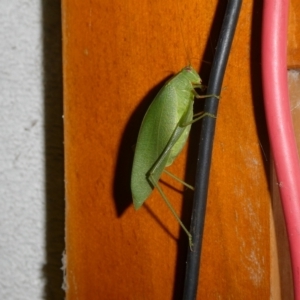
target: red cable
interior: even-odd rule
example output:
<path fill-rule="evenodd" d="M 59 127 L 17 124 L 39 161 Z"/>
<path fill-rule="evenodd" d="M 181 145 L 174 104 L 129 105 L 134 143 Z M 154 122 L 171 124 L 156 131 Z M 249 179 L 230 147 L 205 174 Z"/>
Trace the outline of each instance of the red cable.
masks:
<path fill-rule="evenodd" d="M 300 300 L 300 166 L 295 138 L 293 129 L 289 103 L 287 73 L 287 36 L 288 14 L 288 0 L 264 0 L 262 40 L 262 68 L 265 108 L 270 141 L 275 165 L 287 230 L 289 240 L 294 286 L 294 299 Z"/>

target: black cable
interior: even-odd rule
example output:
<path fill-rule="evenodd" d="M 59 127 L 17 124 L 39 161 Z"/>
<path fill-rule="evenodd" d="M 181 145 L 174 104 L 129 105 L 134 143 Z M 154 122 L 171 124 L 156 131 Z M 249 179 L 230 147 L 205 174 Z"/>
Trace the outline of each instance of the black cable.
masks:
<path fill-rule="evenodd" d="M 203 118 L 198 155 L 194 199 L 190 231 L 193 238 L 193 249 L 188 251 L 183 300 L 194 300 L 197 295 L 197 290 L 202 243 L 205 217 L 206 203 L 208 188 L 208 184 L 212 153 L 213 140 L 214 136 L 216 119 L 211 117 Z M 234 34 L 241 6 L 242 0 L 229 0 L 227 6 L 218 42 L 208 85 L 207 94 L 220 95 L 224 75 Z M 219 99 L 210 96 L 205 102 L 204 111 L 216 115 L 218 107 Z"/>

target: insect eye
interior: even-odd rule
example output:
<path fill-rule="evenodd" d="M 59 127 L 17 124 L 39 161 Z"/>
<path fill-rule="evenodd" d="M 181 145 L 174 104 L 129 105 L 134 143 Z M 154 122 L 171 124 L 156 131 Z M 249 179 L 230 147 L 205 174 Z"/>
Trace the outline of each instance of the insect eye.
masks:
<path fill-rule="evenodd" d="M 189 66 L 188 66 L 184 68 L 186 69 L 184 70 L 191 72 L 192 70 L 193 69 Z"/>

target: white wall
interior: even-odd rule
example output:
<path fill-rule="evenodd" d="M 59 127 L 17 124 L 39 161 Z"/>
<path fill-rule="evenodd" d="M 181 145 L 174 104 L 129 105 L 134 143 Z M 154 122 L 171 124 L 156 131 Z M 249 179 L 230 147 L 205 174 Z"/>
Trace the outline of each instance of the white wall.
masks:
<path fill-rule="evenodd" d="M 62 119 L 61 44 L 60 0 L 0 0 L 0 7 L 0 299 L 63 299 L 61 263 L 61 255 L 64 248 L 64 222 L 63 176 Z"/>

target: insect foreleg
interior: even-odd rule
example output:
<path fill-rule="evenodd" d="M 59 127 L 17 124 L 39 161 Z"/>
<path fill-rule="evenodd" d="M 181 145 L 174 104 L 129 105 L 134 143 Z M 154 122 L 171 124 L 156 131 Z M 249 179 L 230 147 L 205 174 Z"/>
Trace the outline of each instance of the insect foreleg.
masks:
<path fill-rule="evenodd" d="M 212 97 L 219 99 L 221 97 L 219 96 L 214 94 L 204 95 L 200 95 L 195 91 L 197 90 L 193 90 L 193 95 L 194 93 L 195 98 L 200 99 L 202 99 Z M 203 90 L 203 86 L 201 85 L 194 85 L 195 88 L 202 88 Z"/>
<path fill-rule="evenodd" d="M 200 99 L 212 97 L 219 99 L 220 97 L 216 95 L 212 94 L 208 95 L 198 95 L 198 94 L 194 96 L 198 99 Z"/>

